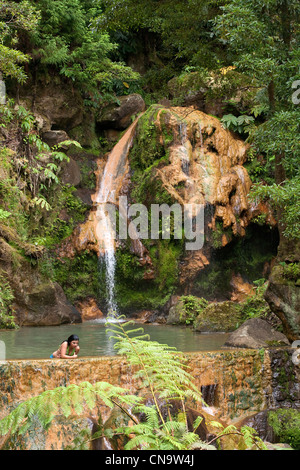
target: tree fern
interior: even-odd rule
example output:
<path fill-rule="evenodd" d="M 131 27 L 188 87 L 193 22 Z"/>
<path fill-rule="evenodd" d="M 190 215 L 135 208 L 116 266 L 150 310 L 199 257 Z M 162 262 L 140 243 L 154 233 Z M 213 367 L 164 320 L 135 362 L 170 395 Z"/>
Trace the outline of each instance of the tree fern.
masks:
<path fill-rule="evenodd" d="M 154 341 L 150 341 L 148 336 L 143 334 L 143 328 L 133 329 L 127 329 L 134 323 L 131 321 L 120 323 L 116 323 L 110 320 L 116 320 L 112 314 L 107 321 L 108 326 L 107 330 L 116 341 L 114 346 L 118 353 L 124 355 L 130 364 L 139 368 L 135 373 L 135 377 L 142 380 L 142 384 L 150 389 L 154 402 L 156 402 L 156 397 L 167 399 L 178 399 L 191 398 L 197 401 L 202 401 L 202 396 L 198 389 L 194 383 L 194 379 L 187 369 L 185 356 L 174 348 L 168 346 Z M 133 339 L 130 335 L 134 335 Z"/>
<path fill-rule="evenodd" d="M 128 390 L 114 386 L 105 382 L 99 382 L 94 385 L 88 382 L 83 382 L 78 385 L 73 384 L 66 387 L 59 387 L 52 390 L 48 390 L 22 403 L 11 413 L 0 421 L 0 434 L 4 435 L 10 432 L 13 434 L 27 429 L 27 424 L 30 424 L 34 417 L 37 417 L 43 426 L 47 428 L 55 416 L 61 414 L 67 418 L 72 414 L 80 415 L 83 411 L 85 405 L 89 409 L 93 409 L 96 404 L 100 400 L 107 406 L 111 408 L 115 406 L 132 406 L 140 402 L 141 398 L 128 394 Z"/>
<path fill-rule="evenodd" d="M 233 424 L 228 425 L 230 426 L 225 427 L 219 422 L 212 421 L 210 424 L 216 428 L 220 428 L 220 432 L 213 439 L 209 444 L 215 441 L 219 441 L 222 437 L 226 436 L 230 436 L 232 435 L 238 437 L 238 442 L 237 440 L 236 446 L 239 450 L 250 449 L 267 450 L 267 446 L 264 443 L 259 437 L 256 431 L 252 428 L 248 426 L 242 426 L 241 429 L 237 429 Z"/>
<path fill-rule="evenodd" d="M 135 378 L 149 392 L 149 396 L 140 397 L 130 394 L 128 390 L 105 382 L 73 384 L 47 391 L 22 403 L 6 417 L 0 421 L 0 435 L 26 432 L 33 421 L 38 419 L 45 428 L 49 426 L 55 416 L 60 415 L 70 419 L 73 415 L 82 416 L 86 408 L 91 410 L 101 403 L 109 408 L 118 407 L 130 420 L 130 425 L 125 425 L 116 429 L 107 428 L 102 423 L 101 416 L 97 432 L 92 437 L 88 431 L 81 433 L 73 443 L 76 449 L 87 448 L 87 440 L 122 435 L 129 439 L 124 448 L 128 450 L 135 449 L 177 450 L 196 449 L 214 449 L 215 442 L 225 435 L 237 434 L 241 439 L 243 448 L 248 448 L 254 445 L 258 448 L 264 448 L 259 438 L 251 428 L 245 427 L 239 431 L 233 425 L 225 428 L 218 423 L 214 424 L 222 429 L 210 443 L 202 442 L 197 434 L 197 429 L 201 423 L 201 416 L 196 419 L 191 430 L 187 425 L 186 404 L 188 400 L 196 400 L 202 404 L 202 397 L 194 383 L 193 378 L 188 372 L 184 355 L 174 348 L 151 341 L 142 328 L 132 329 L 132 322 L 115 323 L 115 316 L 110 315 L 106 330 L 115 341 L 115 347 L 120 355 L 125 355 L 129 364 L 133 365 Z M 175 413 L 171 410 L 176 402 Z M 150 405 L 145 398 L 150 398 Z"/>

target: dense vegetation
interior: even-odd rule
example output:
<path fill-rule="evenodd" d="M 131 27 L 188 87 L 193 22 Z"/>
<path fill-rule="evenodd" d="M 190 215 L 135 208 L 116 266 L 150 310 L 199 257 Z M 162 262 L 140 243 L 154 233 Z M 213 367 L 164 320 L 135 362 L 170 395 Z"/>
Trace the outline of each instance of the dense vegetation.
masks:
<path fill-rule="evenodd" d="M 56 255 L 56 248 L 88 214 L 89 206 L 76 196 L 76 187 L 63 183 L 63 172 L 69 160 L 67 149 L 71 146 L 84 155 L 108 151 L 104 136 L 88 129 L 72 130 L 69 140 L 51 146 L 44 142 L 33 110 L 19 99 L 28 93 L 34 96 L 45 85 L 64 86 L 81 99 L 83 113 L 96 113 L 107 104 L 117 102 L 121 95 L 140 93 L 148 106 L 166 99 L 173 105 L 187 105 L 187 97 L 204 89 L 208 100 L 221 106 L 218 116 L 222 124 L 250 144 L 246 167 L 254 184 L 249 197 L 270 202 L 279 222 L 280 241 L 285 241 L 290 253 L 295 250 L 300 237 L 300 194 L 299 161 L 300 95 L 299 0 L 126 0 L 0 0 L 0 80 L 5 82 L 7 92 L 6 103 L 0 106 L 0 328 L 15 328 L 12 304 L 15 294 L 3 266 L 9 265 L 13 273 L 20 270 L 24 260 L 46 280 L 57 281 L 63 288 L 69 300 L 73 303 L 89 296 L 98 297 L 104 284 L 96 255 L 85 251 L 70 259 L 61 260 Z M 37 415 L 46 428 L 57 412 L 67 417 L 74 411 L 80 414 L 85 404 L 91 410 L 99 398 L 111 408 L 116 406 L 129 415 L 134 405 L 133 426 L 126 425 L 116 431 L 125 438 L 126 448 L 171 449 L 212 448 L 211 443 L 202 442 L 196 432 L 200 418 L 188 429 L 184 398 L 202 399 L 197 394 L 179 356 L 159 345 L 136 338 L 132 340 L 122 327 L 114 326 L 119 351 L 140 368 L 139 374 L 150 391 L 153 406 L 147 407 L 141 400 L 107 384 L 84 383 L 51 391 L 22 404 L 0 424 L 0 433 L 25 432 Z M 143 271 L 128 248 L 117 251 L 116 294 L 122 308 L 158 308 L 163 306 L 175 291 L 178 273 L 178 260 L 182 251 L 182 244 L 161 240 L 147 246 L 154 261 L 155 279 L 151 286 L 143 281 Z M 266 286 L 257 269 L 268 257 L 267 242 L 256 246 L 239 240 L 217 255 L 203 277 L 196 280 L 209 299 L 212 286 L 229 284 L 229 270 L 234 259 L 237 267 L 251 258 L 249 277 L 256 285 L 256 294 L 239 306 L 242 321 L 270 311 L 263 298 Z M 143 204 L 149 191 L 157 202 L 169 202 L 168 195 L 152 177 L 152 172 L 167 156 L 152 141 L 148 147 L 139 142 L 143 151 L 132 151 L 133 182 L 133 199 Z M 299 449 L 298 414 L 291 416 L 286 412 L 270 415 L 270 423 L 282 439 Z M 216 432 L 215 443 L 222 434 L 233 433 L 237 438 L 235 448 L 266 448 L 251 429 L 230 427 Z M 183 296 L 182 323 L 193 324 L 196 316 L 207 306 L 207 299 Z M 282 272 L 289 283 L 299 285 L 299 255 L 289 263 L 281 262 Z M 157 396 L 166 401 L 168 413 L 174 395 L 182 405 L 182 413 L 165 419 L 156 400 Z M 83 188 L 94 189 L 94 167 L 82 162 L 81 175 Z M 73 446 L 84 449 L 92 436 L 86 432 Z M 100 420 L 100 432 L 93 439 L 113 436 L 112 429 L 104 429 Z M 214 249 L 218 250 L 222 233 L 216 230 L 213 236 Z M 288 420 L 294 425 L 290 430 L 286 424 Z M 147 418 L 139 421 L 141 412 Z"/>
<path fill-rule="evenodd" d="M 237 0 L 188 0 L 141 1 L 125 0 L 58 0 L 12 1 L 0 0 L 0 71 L 6 83 L 8 94 L 16 100 L 1 108 L 1 127 L 2 131 L 1 166 L 5 172 L 1 184 L 0 224 L 12 235 L 6 237 L 18 252 L 24 253 L 24 242 L 31 261 L 36 257 L 47 275 L 60 282 L 66 279 L 65 288 L 70 291 L 68 265 L 65 270 L 50 257 L 49 249 L 69 235 L 78 221 L 83 220 L 87 209 L 74 195 L 74 189 L 61 183 L 61 169 L 67 160 L 61 148 L 49 148 L 40 138 L 34 118 L 28 110 L 18 105 L 18 97 L 24 88 L 33 89 L 49 82 L 64 83 L 80 92 L 85 109 L 96 110 L 121 95 L 137 92 L 142 95 L 147 104 L 157 103 L 161 98 L 170 98 L 173 104 L 183 104 L 188 91 L 205 86 L 210 99 L 221 101 L 223 108 L 222 124 L 251 143 L 247 168 L 254 183 L 251 197 L 268 200 L 273 206 L 279 220 L 281 236 L 291 240 L 299 239 L 299 124 L 299 3 L 295 0 L 248 0 L 242 3 Z M 176 260 L 181 247 L 169 245 L 157 248 L 174 267 L 174 277 L 167 281 L 163 260 L 154 290 L 161 291 L 155 305 L 161 305 L 174 289 L 176 282 Z M 141 278 L 141 273 L 137 271 L 133 277 L 135 260 L 120 252 L 118 270 L 120 278 Z M 84 296 L 88 289 L 95 294 L 95 286 L 91 284 L 82 291 L 82 269 L 73 274 L 75 290 L 69 297 L 72 301 Z M 125 282 L 120 294 L 126 304 L 131 286 Z M 149 166 L 137 170 L 136 177 L 146 169 L 148 176 L 143 179 L 153 186 Z M 9 291 L 4 286 L 5 309 L 9 314 Z M 62 207 L 66 207 L 69 214 L 67 220 L 60 217 Z M 88 259 L 92 273 L 97 269 L 96 260 Z M 136 304 L 144 302 L 144 297 L 137 292 Z M 136 187 L 136 196 L 141 200 L 142 187 Z M 77 261 L 78 266 L 86 262 L 84 253 Z M 102 147 L 102 137 L 90 145 Z M 34 246 L 44 253 L 38 258 Z M 234 99 L 234 94 L 238 89 L 241 99 Z"/>
<path fill-rule="evenodd" d="M 83 415 L 85 410 L 99 410 L 99 405 L 118 411 L 124 418 L 118 420 L 119 426 L 109 420 L 103 422 L 101 415 L 98 415 L 97 432 L 84 428 L 74 439 L 69 450 L 86 450 L 90 448 L 99 449 L 104 438 L 108 439 L 114 450 L 122 449 L 129 450 L 212 450 L 224 448 L 223 438 L 227 436 L 227 449 L 241 449 L 266 450 L 266 446 L 253 429 L 245 425 L 239 429 L 232 424 L 225 428 L 218 420 L 210 422 L 214 433 L 209 441 L 205 440 L 199 428 L 204 418 L 199 412 L 193 417 L 189 416 L 191 403 L 203 403 L 202 398 L 185 363 L 185 358 L 183 354 L 169 347 L 150 340 L 144 333 L 142 328 L 132 329 L 133 322 L 116 324 L 115 319 L 124 320 L 124 318 L 112 316 L 107 322 L 107 331 L 115 342 L 114 346 L 118 353 L 126 358 L 133 369 L 133 377 L 140 382 L 143 391 L 142 396 L 131 395 L 127 389 L 111 385 L 109 382 L 83 382 L 47 391 L 22 403 L 11 413 L 0 421 L 0 435 L 9 438 L 4 447 L 9 449 L 14 439 L 32 429 L 37 419 L 46 431 L 54 419 L 61 414 L 66 418 Z"/>

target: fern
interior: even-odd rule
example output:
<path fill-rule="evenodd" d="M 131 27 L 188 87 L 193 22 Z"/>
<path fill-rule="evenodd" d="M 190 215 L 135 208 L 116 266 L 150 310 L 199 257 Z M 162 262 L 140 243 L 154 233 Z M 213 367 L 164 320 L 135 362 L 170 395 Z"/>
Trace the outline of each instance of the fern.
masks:
<path fill-rule="evenodd" d="M 264 443 L 259 437 L 256 431 L 252 428 L 248 426 L 242 426 L 241 429 L 238 429 L 232 424 L 226 427 L 225 427 L 219 422 L 212 421 L 210 424 L 217 428 L 222 429 L 213 440 L 208 444 L 211 445 L 215 441 L 219 440 L 223 437 L 233 435 L 238 437 L 239 439 L 237 446 L 239 450 L 250 449 L 267 450 L 267 446 Z"/>
<path fill-rule="evenodd" d="M 115 406 L 132 406 L 140 402 L 141 398 L 128 394 L 128 390 L 114 386 L 105 382 L 99 382 L 93 385 L 88 382 L 83 382 L 78 385 L 73 384 L 66 387 L 59 387 L 52 390 L 48 390 L 22 403 L 11 413 L 0 421 L 0 434 L 4 435 L 10 432 L 11 434 L 23 432 L 32 421 L 34 417 L 38 418 L 42 425 L 47 428 L 55 416 L 60 414 L 67 418 L 72 414 L 80 415 L 83 412 L 85 404 L 90 411 L 97 403 L 99 399 L 107 406 L 111 408 Z"/>
<path fill-rule="evenodd" d="M 115 347 L 120 355 L 125 355 L 129 363 L 133 366 L 135 378 L 149 391 L 152 404 L 146 405 L 145 398 L 129 394 L 128 390 L 110 384 L 106 382 L 72 384 L 66 387 L 60 387 L 45 392 L 22 403 L 6 417 L 0 421 L 0 435 L 26 432 L 33 421 L 37 419 L 47 429 L 55 416 L 62 415 L 67 418 L 83 415 L 86 408 L 93 410 L 99 402 L 110 408 L 117 407 L 130 419 L 131 425 L 125 425 L 116 429 L 105 428 L 100 418 L 99 430 L 91 437 L 89 431 L 84 431 L 72 442 L 76 449 L 85 449 L 90 439 L 109 438 L 120 434 L 129 438 L 123 449 L 128 450 L 134 449 L 161 450 L 215 449 L 214 445 L 222 436 L 238 435 L 241 448 L 266 448 L 253 429 L 245 426 L 239 431 L 232 425 L 225 428 L 218 422 L 214 423 L 220 430 L 212 441 L 208 443 L 202 442 L 196 432 L 201 422 L 200 416 L 195 421 L 191 431 L 187 426 L 186 402 L 191 399 L 202 402 L 201 394 L 194 384 L 193 378 L 188 372 L 184 355 L 174 348 L 151 341 L 142 328 L 132 329 L 133 322 L 115 322 L 116 316 L 110 314 L 107 324 L 107 331 L 115 341 Z M 181 406 L 176 416 L 172 416 L 171 410 L 175 399 Z M 116 319 L 123 320 L 123 316 Z"/>
<path fill-rule="evenodd" d="M 120 355 L 125 355 L 129 363 L 139 368 L 135 374 L 136 378 L 142 379 L 142 385 L 149 388 L 155 403 L 155 397 L 170 399 L 178 399 L 191 398 L 197 401 L 202 401 L 202 396 L 195 384 L 192 376 L 187 370 L 186 360 L 184 354 L 171 347 L 154 341 L 150 341 L 148 336 L 143 334 L 143 329 L 141 328 L 130 330 L 127 328 L 134 322 L 117 323 L 113 322 L 115 316 L 110 316 L 107 323 L 108 326 L 107 331 L 112 333 L 112 337 L 116 340 L 115 347 Z M 131 338 L 131 334 L 135 335 Z"/>

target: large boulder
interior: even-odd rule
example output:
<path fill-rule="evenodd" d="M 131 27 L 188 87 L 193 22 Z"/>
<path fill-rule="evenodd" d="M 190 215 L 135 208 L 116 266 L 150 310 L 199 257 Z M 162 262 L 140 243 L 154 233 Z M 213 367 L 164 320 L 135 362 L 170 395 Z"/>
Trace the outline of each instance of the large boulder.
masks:
<path fill-rule="evenodd" d="M 196 319 L 194 325 L 195 329 L 200 332 L 217 331 L 227 332 L 235 330 L 237 324 L 240 320 L 240 311 L 239 306 L 237 303 L 230 301 L 225 301 L 223 302 L 215 302 L 208 305 L 200 314 Z"/>
<path fill-rule="evenodd" d="M 81 172 L 78 163 L 71 157 L 69 157 L 69 161 L 68 162 L 64 162 L 62 170 L 61 177 L 62 182 L 64 185 L 69 184 L 69 185 L 77 187 L 81 182 L 82 177 L 81 176 Z"/>
<path fill-rule="evenodd" d="M 20 292 L 16 294 L 16 301 L 14 307 L 17 323 L 22 326 L 49 326 L 75 322 L 76 323 L 81 322 L 81 317 L 76 308 L 69 303 L 60 285 L 49 281 L 42 282 L 42 280 L 38 281 L 31 286 L 28 286 L 28 290 Z"/>
<path fill-rule="evenodd" d="M 212 251 L 224 247 L 230 243 L 234 237 L 245 237 L 248 227 L 257 216 L 262 214 L 267 224 L 276 225 L 268 206 L 250 203 L 248 196 L 252 183 L 248 173 L 244 165 L 247 159 L 248 145 L 223 127 L 219 119 L 189 107 L 166 107 L 159 105 L 151 105 L 138 121 L 132 150 L 130 154 L 130 165 L 133 170 L 132 187 L 137 202 L 147 205 L 162 200 L 161 192 L 164 199 L 182 205 L 194 204 L 204 208 L 204 222 L 205 238 L 199 229 L 199 236 L 194 244 L 189 244 L 180 263 L 179 281 L 181 292 L 188 295 L 195 279 L 210 263 Z"/>
<path fill-rule="evenodd" d="M 265 320 L 258 318 L 254 318 L 246 321 L 235 331 L 230 334 L 224 345 L 225 346 L 257 349 L 258 348 L 266 348 L 272 346 L 289 346 L 289 342 L 285 335 L 277 331 Z"/>
<path fill-rule="evenodd" d="M 82 123 L 84 106 L 83 99 L 79 91 L 72 88 L 69 84 L 62 81 L 56 83 L 52 82 L 46 85 L 39 84 L 36 94 L 32 96 L 32 88 L 29 87 L 22 90 L 21 100 L 25 102 L 25 105 L 32 109 L 40 122 L 41 131 L 46 132 L 57 129 L 68 131 L 78 126 Z"/>
<path fill-rule="evenodd" d="M 9 283 L 14 295 L 13 308 L 17 324 L 21 326 L 41 326 L 58 325 L 66 323 L 77 323 L 81 322 L 81 317 L 78 311 L 67 299 L 60 285 L 43 275 L 12 247 L 0 236 L 0 268 L 5 274 L 6 279 Z M 37 252 L 31 256 L 39 256 Z"/>
<path fill-rule="evenodd" d="M 134 116 L 145 110 L 145 103 L 142 97 L 138 94 L 133 94 L 129 95 L 118 97 L 119 104 L 111 104 L 105 107 L 101 110 L 96 118 L 97 124 L 102 128 L 110 128 L 123 130 L 127 128 L 131 123 L 133 115 Z"/>

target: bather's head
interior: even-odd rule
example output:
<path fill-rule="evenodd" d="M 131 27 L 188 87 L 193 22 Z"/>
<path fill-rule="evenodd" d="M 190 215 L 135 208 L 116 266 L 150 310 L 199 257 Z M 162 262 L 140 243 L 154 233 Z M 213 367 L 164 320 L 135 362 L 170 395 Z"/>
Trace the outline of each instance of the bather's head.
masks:
<path fill-rule="evenodd" d="M 68 345 L 77 346 L 79 342 L 79 337 L 76 335 L 72 335 L 67 339 Z"/>

